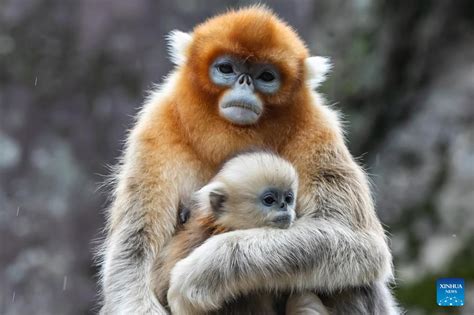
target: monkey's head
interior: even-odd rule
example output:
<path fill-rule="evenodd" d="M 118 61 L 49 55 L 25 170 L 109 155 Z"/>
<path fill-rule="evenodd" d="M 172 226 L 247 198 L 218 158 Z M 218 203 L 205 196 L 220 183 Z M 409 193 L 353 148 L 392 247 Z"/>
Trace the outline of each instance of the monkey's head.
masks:
<path fill-rule="evenodd" d="M 309 56 L 306 46 L 293 29 L 266 8 L 259 5 L 228 12 L 210 19 L 199 25 L 190 33 L 175 31 L 170 34 L 170 48 L 173 61 L 177 64 L 181 74 L 180 80 L 180 98 L 189 97 L 193 100 L 186 103 L 188 114 L 202 113 L 201 120 L 217 117 L 235 126 L 251 127 L 266 119 L 274 121 L 273 115 L 286 115 L 300 105 L 297 95 L 316 87 L 323 79 L 330 67 L 326 58 Z"/>
<path fill-rule="evenodd" d="M 212 212 L 218 224 L 230 229 L 245 229 L 257 227 L 266 227 L 288 228 L 294 220 L 298 185 L 298 179 L 296 171 L 289 162 L 271 153 L 261 152 L 255 152 L 238 155 L 227 162 L 211 182 L 198 191 L 195 197 L 201 209 L 206 209 Z"/>

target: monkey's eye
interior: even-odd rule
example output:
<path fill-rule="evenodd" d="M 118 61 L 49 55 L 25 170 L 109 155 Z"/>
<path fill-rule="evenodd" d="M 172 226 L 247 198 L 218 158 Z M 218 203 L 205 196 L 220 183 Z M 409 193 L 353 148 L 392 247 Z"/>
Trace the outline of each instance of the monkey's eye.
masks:
<path fill-rule="evenodd" d="M 271 82 L 275 79 L 275 75 L 272 73 L 268 71 L 265 71 L 259 75 L 258 79 L 259 79 L 266 82 Z"/>
<path fill-rule="evenodd" d="M 220 72 L 225 74 L 229 74 L 234 72 L 233 67 L 230 63 L 222 63 L 217 66 L 217 67 Z"/>
<path fill-rule="evenodd" d="M 266 195 L 265 197 L 264 195 L 263 201 L 264 205 L 269 206 L 273 205 L 276 201 L 276 199 L 271 195 Z"/>
<path fill-rule="evenodd" d="M 293 197 L 289 195 L 289 197 L 288 195 L 285 199 L 285 202 L 288 204 L 292 204 L 294 199 L 293 198 Z"/>

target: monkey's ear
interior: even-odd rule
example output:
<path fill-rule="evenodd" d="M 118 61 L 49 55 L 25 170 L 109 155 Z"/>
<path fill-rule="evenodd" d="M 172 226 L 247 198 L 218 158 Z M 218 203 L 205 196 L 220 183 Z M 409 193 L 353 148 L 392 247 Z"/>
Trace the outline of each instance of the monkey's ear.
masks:
<path fill-rule="evenodd" d="M 186 60 L 186 52 L 192 40 L 192 34 L 176 30 L 173 30 L 168 34 L 166 38 L 168 42 L 168 49 L 170 56 L 171 61 L 178 66 L 183 64 Z"/>
<path fill-rule="evenodd" d="M 332 68 L 332 65 L 329 58 L 325 57 L 317 56 L 313 56 L 305 59 L 305 64 L 307 76 L 306 81 L 308 85 L 313 89 L 317 88 L 326 78 L 326 76 Z"/>
<path fill-rule="evenodd" d="M 224 202 L 227 200 L 227 195 L 224 190 L 220 189 L 214 189 L 209 192 L 209 199 L 212 210 L 217 214 L 221 213 L 223 210 L 223 206 Z"/>

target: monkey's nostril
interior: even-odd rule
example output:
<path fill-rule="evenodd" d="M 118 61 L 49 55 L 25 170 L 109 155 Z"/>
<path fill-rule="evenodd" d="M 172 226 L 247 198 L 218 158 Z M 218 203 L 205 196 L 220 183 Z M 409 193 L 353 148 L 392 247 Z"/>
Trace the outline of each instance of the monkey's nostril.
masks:
<path fill-rule="evenodd" d="M 285 203 L 281 203 L 280 208 L 284 208 L 285 207 Z"/>
<path fill-rule="evenodd" d="M 243 84 L 245 79 L 245 77 L 246 76 L 242 75 L 239 80 L 239 84 Z"/>
<path fill-rule="evenodd" d="M 247 85 L 251 85 L 251 82 L 250 77 L 248 74 L 246 77 L 246 81 Z"/>

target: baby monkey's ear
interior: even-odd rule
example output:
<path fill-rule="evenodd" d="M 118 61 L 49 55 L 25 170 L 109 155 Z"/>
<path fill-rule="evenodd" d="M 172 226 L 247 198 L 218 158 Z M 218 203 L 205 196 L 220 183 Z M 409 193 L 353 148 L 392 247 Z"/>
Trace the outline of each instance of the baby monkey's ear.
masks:
<path fill-rule="evenodd" d="M 315 89 L 325 80 L 327 75 L 331 71 L 332 65 L 329 58 L 325 57 L 317 56 L 313 56 L 305 59 L 306 77 L 306 81 L 308 85 L 311 89 Z"/>
<path fill-rule="evenodd" d="M 221 186 L 220 188 L 216 188 L 210 191 L 209 194 L 209 199 L 211 207 L 214 213 L 219 214 L 223 212 L 224 210 L 224 204 L 226 201 L 228 197 L 226 192 L 225 191 Z"/>
<path fill-rule="evenodd" d="M 168 34 L 166 38 L 168 42 L 168 48 L 170 56 L 171 61 L 176 65 L 180 65 L 184 64 L 187 58 L 187 50 L 189 47 L 192 40 L 192 34 L 176 30 L 173 30 Z"/>
<path fill-rule="evenodd" d="M 224 203 L 227 201 L 228 197 L 227 189 L 226 185 L 219 181 L 213 180 L 208 184 L 203 187 L 198 191 L 194 195 L 193 199 L 197 204 L 198 208 L 207 211 L 211 211 L 217 214 L 222 212 Z"/>

